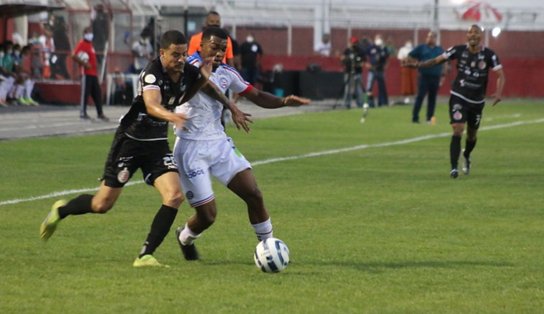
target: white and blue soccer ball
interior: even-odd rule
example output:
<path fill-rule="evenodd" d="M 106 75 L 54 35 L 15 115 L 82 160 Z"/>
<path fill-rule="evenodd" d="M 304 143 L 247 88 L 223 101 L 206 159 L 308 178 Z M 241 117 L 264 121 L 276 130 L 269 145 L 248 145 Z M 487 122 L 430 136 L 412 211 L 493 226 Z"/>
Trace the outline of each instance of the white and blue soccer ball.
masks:
<path fill-rule="evenodd" d="M 264 272 L 271 273 L 275 273 L 283 271 L 288 265 L 290 260 L 289 255 L 289 250 L 286 244 L 282 240 L 275 238 L 269 238 L 258 243 L 256 247 L 254 255 L 254 259 L 256 266 Z"/>

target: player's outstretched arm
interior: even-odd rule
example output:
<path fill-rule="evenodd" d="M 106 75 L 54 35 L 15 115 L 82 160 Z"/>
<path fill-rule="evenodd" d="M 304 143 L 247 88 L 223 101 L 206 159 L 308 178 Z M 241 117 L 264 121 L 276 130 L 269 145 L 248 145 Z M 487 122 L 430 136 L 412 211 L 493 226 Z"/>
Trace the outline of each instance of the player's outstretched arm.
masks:
<path fill-rule="evenodd" d="M 211 97 L 217 100 L 230 110 L 232 114 L 232 118 L 235 125 L 238 129 L 242 129 L 247 132 L 250 130 L 249 125 L 252 121 L 250 118 L 251 115 L 243 112 L 231 101 L 225 96 L 213 82 L 209 81 L 202 87 L 202 91 Z"/>
<path fill-rule="evenodd" d="M 263 108 L 272 109 L 284 107 L 289 106 L 297 106 L 306 105 L 310 104 L 310 99 L 297 96 L 291 95 L 281 98 L 266 92 L 254 88 L 242 96 L 245 97 L 252 102 L 259 106 Z"/>

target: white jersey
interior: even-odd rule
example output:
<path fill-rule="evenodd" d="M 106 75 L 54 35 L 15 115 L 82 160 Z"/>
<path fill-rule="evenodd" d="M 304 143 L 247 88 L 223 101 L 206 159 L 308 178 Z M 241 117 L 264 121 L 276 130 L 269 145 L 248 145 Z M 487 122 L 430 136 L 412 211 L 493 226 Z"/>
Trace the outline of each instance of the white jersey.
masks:
<path fill-rule="evenodd" d="M 176 129 L 176 135 L 181 138 L 195 140 L 210 140 L 227 138 L 222 125 L 221 120 L 223 105 L 218 101 L 207 95 L 200 90 L 192 99 L 176 108 L 176 112 L 180 112 L 186 114 L 188 118 L 182 129 Z M 222 93 L 229 89 L 242 95 L 253 88 L 251 84 L 245 81 L 233 67 L 222 63 L 211 75 L 210 80 L 219 88 Z M 200 68 L 202 61 L 198 52 L 189 57 L 187 62 Z"/>

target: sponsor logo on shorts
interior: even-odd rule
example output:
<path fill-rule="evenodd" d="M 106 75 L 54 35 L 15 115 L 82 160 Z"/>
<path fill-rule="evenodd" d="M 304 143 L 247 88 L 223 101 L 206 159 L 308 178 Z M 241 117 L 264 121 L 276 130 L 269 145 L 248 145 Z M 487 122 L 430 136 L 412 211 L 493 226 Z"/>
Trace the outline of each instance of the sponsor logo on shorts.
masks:
<path fill-rule="evenodd" d="M 461 112 L 457 111 L 453 114 L 453 119 L 456 120 L 461 120 L 463 116 Z"/>
<path fill-rule="evenodd" d="M 125 167 L 119 172 L 117 176 L 117 180 L 121 183 L 125 183 L 129 180 L 130 174 L 127 167 Z"/>
<path fill-rule="evenodd" d="M 188 191 L 186 194 L 186 198 L 189 200 L 193 199 L 194 197 L 194 193 L 192 191 Z"/>
<path fill-rule="evenodd" d="M 187 177 L 190 179 L 195 177 L 199 175 L 203 175 L 204 173 L 205 172 L 201 169 L 195 169 L 197 170 L 193 170 L 187 173 Z"/>

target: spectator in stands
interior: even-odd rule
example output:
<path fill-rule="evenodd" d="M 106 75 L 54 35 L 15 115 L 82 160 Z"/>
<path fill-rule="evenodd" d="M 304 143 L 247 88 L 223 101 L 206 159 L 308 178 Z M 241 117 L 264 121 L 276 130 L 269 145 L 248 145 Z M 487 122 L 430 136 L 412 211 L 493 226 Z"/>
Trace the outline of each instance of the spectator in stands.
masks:
<path fill-rule="evenodd" d="M 362 79 L 363 65 L 365 61 L 365 55 L 359 46 L 359 41 L 357 37 L 351 37 L 349 45 L 345 50 L 341 58 L 342 63 L 344 66 L 344 106 L 350 110 L 353 97 L 355 97 L 357 107 L 366 109 L 366 101 L 364 105 L 363 103 L 364 91 L 362 85 Z"/>
<path fill-rule="evenodd" d="M 12 49 L 13 45 L 11 41 L 4 41 L 0 47 L 0 106 L 7 106 L 8 102 L 8 94 L 12 89 L 15 81 L 15 77 L 13 71 L 13 64 Z"/>
<path fill-rule="evenodd" d="M 134 59 L 131 72 L 135 74 L 139 74 L 152 59 L 153 55 L 153 48 L 151 44 L 150 39 L 145 32 L 140 33 L 140 39 L 133 44 L 132 49 L 132 53 Z"/>
<path fill-rule="evenodd" d="M 403 101 L 407 105 L 410 101 L 410 96 L 413 96 L 415 93 L 415 82 L 416 72 L 415 68 L 409 67 L 401 67 L 400 72 L 401 85 L 400 83 L 401 91 L 401 95 L 405 97 Z M 397 59 L 402 63 L 408 56 L 408 54 L 413 50 L 413 45 L 411 40 L 407 40 L 404 45 L 404 46 L 400 48 L 397 55 Z"/>
<path fill-rule="evenodd" d="M 55 51 L 51 59 L 51 63 L 52 79 L 71 79 L 67 69 L 66 60 L 67 56 L 70 54 L 71 50 L 70 39 L 69 41 L 65 20 L 63 16 L 53 16 L 53 20 L 52 33 L 53 40 L 55 47 Z"/>
<path fill-rule="evenodd" d="M 412 123 L 419 123 L 419 113 L 425 96 L 427 96 L 427 108 L 426 119 L 427 123 L 434 123 L 434 115 L 437 96 L 440 85 L 442 85 L 445 72 L 444 66 L 442 64 L 438 64 L 431 67 L 423 68 L 419 68 L 418 87 L 418 92 L 415 101 L 412 114 Z M 436 58 L 444 52 L 443 48 L 436 43 L 436 33 L 432 32 L 429 32 L 426 38 L 426 43 L 419 45 L 409 53 L 407 62 L 413 63 L 415 61 L 419 61 L 421 62 Z"/>
<path fill-rule="evenodd" d="M 330 34 L 326 33 L 322 35 L 322 37 L 321 42 L 317 44 L 314 50 L 317 55 L 328 57 L 331 56 L 331 50 L 332 48 L 330 40 Z"/>
<path fill-rule="evenodd" d="M 369 69 L 367 79 L 367 87 L 366 89 L 368 97 L 368 102 L 371 107 L 375 107 L 374 99 L 372 93 L 374 82 L 377 81 L 378 85 L 378 106 L 388 106 L 388 96 L 386 88 L 385 77 L 384 71 L 386 70 L 389 54 L 388 49 L 385 47 L 382 35 L 378 34 L 375 37 L 374 43 L 370 46 L 367 52 L 367 60 L 364 66 Z"/>
<path fill-rule="evenodd" d="M 208 27 L 221 27 L 221 18 L 219 13 L 215 11 L 209 11 L 206 17 L 204 25 L 204 29 Z M 188 55 L 191 55 L 200 50 L 200 46 L 202 37 L 202 32 L 192 35 L 191 37 L 188 49 Z M 229 35 L 227 42 L 227 46 L 223 62 L 231 66 L 235 66 L 234 61 L 234 56 L 232 44 L 232 40 Z"/>
<path fill-rule="evenodd" d="M 263 51 L 261 45 L 255 40 L 254 35 L 250 33 L 247 36 L 245 42 L 241 44 L 240 49 L 241 60 L 242 76 L 246 81 L 255 86 L 258 81 L 259 74 L 261 70 L 261 62 Z"/>
<path fill-rule="evenodd" d="M 10 92 L 10 97 L 16 100 L 19 105 L 28 105 L 37 106 L 40 104 L 32 98 L 32 94 L 34 87 L 35 82 L 31 77 L 31 70 L 30 65 L 31 63 L 30 46 L 25 46 L 20 52 L 20 56 L 14 71 L 15 77 L 15 83 L 13 87 Z M 15 52 L 18 50 L 14 50 Z"/>

